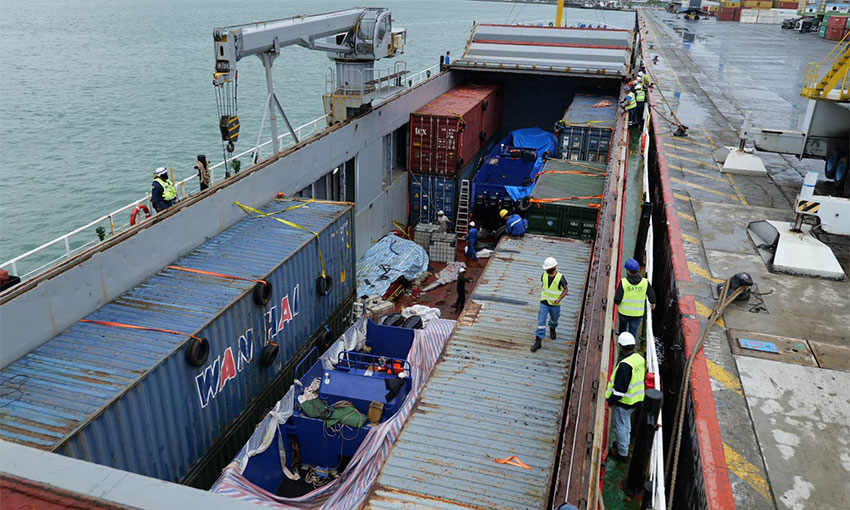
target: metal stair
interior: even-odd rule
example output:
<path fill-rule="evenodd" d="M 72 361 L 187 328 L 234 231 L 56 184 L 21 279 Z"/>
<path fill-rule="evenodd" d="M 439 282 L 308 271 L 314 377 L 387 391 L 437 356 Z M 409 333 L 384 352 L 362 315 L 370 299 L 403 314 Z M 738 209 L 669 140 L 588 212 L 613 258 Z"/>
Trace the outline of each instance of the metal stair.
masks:
<path fill-rule="evenodd" d="M 847 33 L 822 62 L 809 63 L 805 74 L 801 96 L 811 99 L 844 102 L 850 100 L 850 38 Z M 829 67 L 828 71 L 821 77 L 823 67 Z"/>
<path fill-rule="evenodd" d="M 465 240 L 468 232 L 469 224 L 470 185 L 469 180 L 463 179 L 461 181 L 456 222 L 455 227 L 458 240 Z"/>

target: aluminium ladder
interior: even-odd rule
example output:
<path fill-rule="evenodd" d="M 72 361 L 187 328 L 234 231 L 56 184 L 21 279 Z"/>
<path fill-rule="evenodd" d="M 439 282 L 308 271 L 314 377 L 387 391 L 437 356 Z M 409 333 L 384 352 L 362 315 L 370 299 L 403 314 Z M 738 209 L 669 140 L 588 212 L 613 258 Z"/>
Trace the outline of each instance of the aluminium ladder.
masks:
<path fill-rule="evenodd" d="M 470 192 L 470 184 L 468 179 L 462 179 L 459 194 L 458 208 L 455 228 L 458 240 L 465 240 L 468 232 Z"/>

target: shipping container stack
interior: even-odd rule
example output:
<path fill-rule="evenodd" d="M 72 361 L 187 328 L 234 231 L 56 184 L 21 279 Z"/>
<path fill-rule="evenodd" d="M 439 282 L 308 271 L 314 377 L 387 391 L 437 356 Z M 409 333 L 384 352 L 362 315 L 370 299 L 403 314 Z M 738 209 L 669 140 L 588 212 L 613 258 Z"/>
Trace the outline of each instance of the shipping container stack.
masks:
<path fill-rule="evenodd" d="M 609 157 L 611 139 L 616 122 L 617 114 L 617 98 L 613 97 L 577 94 L 564 114 L 563 118 L 556 127 L 558 138 L 558 158 L 576 161 L 587 161 L 607 164 Z"/>
<path fill-rule="evenodd" d="M 720 6 L 717 11 L 716 17 L 718 21 L 740 21 L 741 9 L 741 1 L 735 1 L 733 2 L 723 2 Z"/>
<path fill-rule="evenodd" d="M 819 34 L 823 33 L 822 37 L 823 37 L 827 40 L 838 41 L 842 39 L 847 31 L 848 21 L 850 18 L 846 13 L 834 14 L 827 12 L 824 16 Z"/>
<path fill-rule="evenodd" d="M 450 90 L 411 114 L 410 121 L 410 211 L 409 224 L 436 224 L 438 211 L 442 210 L 450 220 L 450 229 L 457 223 L 457 203 L 462 179 L 471 180 L 481 158 L 485 156 L 493 141 L 498 136 L 502 119 L 502 99 L 500 86 L 467 84 Z M 432 244 L 429 238 L 426 250 Z"/>

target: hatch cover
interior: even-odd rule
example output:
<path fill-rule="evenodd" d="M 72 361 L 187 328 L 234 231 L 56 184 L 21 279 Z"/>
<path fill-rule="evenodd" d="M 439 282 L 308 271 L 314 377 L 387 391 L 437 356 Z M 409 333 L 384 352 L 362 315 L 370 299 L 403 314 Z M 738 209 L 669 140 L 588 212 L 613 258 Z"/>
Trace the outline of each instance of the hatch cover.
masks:
<path fill-rule="evenodd" d="M 732 351 L 735 355 L 747 356 L 807 366 L 819 366 L 809 342 L 803 339 L 792 338 L 736 329 L 728 328 L 727 331 Z"/>
<path fill-rule="evenodd" d="M 816 359 L 821 368 L 838 370 L 850 372 L 850 348 L 845 346 L 835 345 L 817 341 L 810 341 L 809 343 Z"/>

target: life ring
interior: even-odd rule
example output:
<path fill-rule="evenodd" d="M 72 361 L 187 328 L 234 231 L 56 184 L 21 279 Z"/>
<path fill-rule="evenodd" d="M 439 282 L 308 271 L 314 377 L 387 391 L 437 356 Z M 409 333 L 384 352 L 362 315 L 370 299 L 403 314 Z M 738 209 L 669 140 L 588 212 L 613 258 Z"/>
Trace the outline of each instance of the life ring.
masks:
<path fill-rule="evenodd" d="M 185 352 L 185 359 L 190 366 L 199 367 L 205 364 L 210 354 L 210 345 L 208 340 L 204 338 L 197 339 L 195 338 L 191 338 L 188 343 Z"/>
<path fill-rule="evenodd" d="M 527 197 L 524 197 L 519 201 L 517 205 L 517 209 L 522 212 L 524 212 L 530 209 L 531 205 L 531 197 L 529 196 L 525 196 Z"/>
<path fill-rule="evenodd" d="M 259 305 L 264 306 L 270 302 L 272 295 L 273 291 L 273 287 L 271 282 L 266 281 L 264 282 L 257 282 L 253 289 L 253 299 L 255 303 Z"/>
<path fill-rule="evenodd" d="M 135 207 L 131 213 L 130 220 L 130 225 L 133 226 L 136 224 L 136 219 L 139 212 L 143 211 L 145 215 L 145 219 L 151 218 L 151 214 L 149 209 L 145 204 L 140 204 Z"/>
<path fill-rule="evenodd" d="M 325 296 L 329 294 L 331 290 L 332 286 L 332 281 L 330 277 L 326 275 L 323 275 L 318 277 L 316 282 L 317 286 L 317 292 L 319 296 Z"/>
<path fill-rule="evenodd" d="M 273 364 L 278 354 L 279 350 L 279 345 L 274 342 L 270 342 L 264 346 L 260 358 L 260 363 L 262 367 L 267 367 Z"/>

